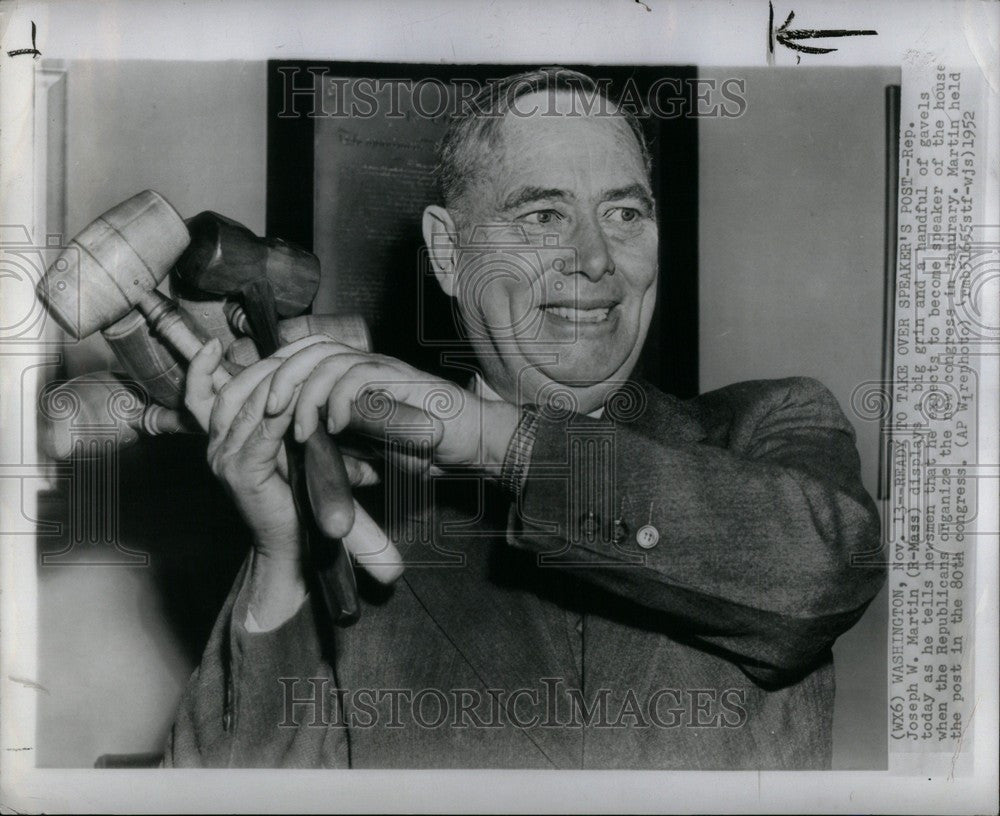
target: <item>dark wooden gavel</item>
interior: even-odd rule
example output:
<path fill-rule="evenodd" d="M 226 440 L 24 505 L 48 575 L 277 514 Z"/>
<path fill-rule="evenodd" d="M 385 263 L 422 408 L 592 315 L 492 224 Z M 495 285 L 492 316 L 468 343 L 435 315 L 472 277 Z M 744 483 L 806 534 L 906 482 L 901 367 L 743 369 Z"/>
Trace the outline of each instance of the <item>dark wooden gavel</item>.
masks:
<path fill-rule="evenodd" d="M 302 301 L 312 302 L 319 282 L 319 261 L 313 254 L 278 239 L 260 239 L 243 225 L 209 210 L 187 221 L 192 242 L 177 261 L 172 274 L 179 283 L 190 290 L 229 298 L 241 304 L 252 336 L 262 357 L 273 355 L 283 345 L 279 325 L 279 299 L 297 312 Z M 284 439 L 289 484 L 302 526 L 304 551 L 315 567 L 325 604 L 336 621 L 355 621 L 359 612 L 354 574 L 343 547 L 323 545 L 324 534 L 337 538 L 347 534 L 354 525 L 354 506 L 347 469 L 330 435 L 320 427 L 304 442 L 299 444 L 290 428 Z"/>

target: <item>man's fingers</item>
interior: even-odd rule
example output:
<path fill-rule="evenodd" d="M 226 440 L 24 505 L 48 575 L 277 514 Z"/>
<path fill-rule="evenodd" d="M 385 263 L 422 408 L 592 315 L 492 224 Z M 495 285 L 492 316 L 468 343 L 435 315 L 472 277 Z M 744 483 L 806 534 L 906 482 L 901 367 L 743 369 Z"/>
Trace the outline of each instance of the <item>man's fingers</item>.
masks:
<path fill-rule="evenodd" d="M 267 402 L 267 411 L 272 414 L 282 411 L 291 399 L 295 388 L 307 379 L 322 362 L 346 354 L 357 356 L 362 354 L 347 346 L 335 342 L 324 336 L 314 336 L 303 340 L 312 340 L 316 337 L 322 338 L 296 348 L 302 341 L 281 350 L 285 360 L 272 384 L 272 389 Z"/>
<path fill-rule="evenodd" d="M 436 448 L 443 438 L 444 432 L 443 420 L 405 402 L 400 402 L 395 404 L 391 422 L 383 433 L 390 438 L 404 438 L 408 433 L 418 432 L 422 438 L 426 438 L 432 448 Z M 370 420 L 367 415 L 356 406 L 351 421 L 360 431 L 371 434 L 378 431 L 378 425 Z"/>
<path fill-rule="evenodd" d="M 232 423 L 225 445 L 230 454 L 238 453 L 242 465 L 251 469 L 277 469 L 283 449 L 283 439 L 294 414 L 293 405 L 277 416 L 265 416 L 263 410 L 270 384 L 269 377 L 259 382 Z"/>
<path fill-rule="evenodd" d="M 201 348 L 191 361 L 186 375 L 185 406 L 195 418 L 203 430 L 208 430 L 212 408 L 215 398 L 212 375 L 222 359 L 222 346 L 218 338 L 214 338 Z"/>
<path fill-rule="evenodd" d="M 279 348 L 271 357 L 286 359 L 302 350 L 318 344 L 331 343 L 335 343 L 328 335 L 322 334 L 314 334 L 305 337 Z"/>
<path fill-rule="evenodd" d="M 349 372 L 353 372 L 358 368 L 362 368 L 367 372 L 369 377 L 380 377 L 385 369 L 370 355 L 351 350 L 346 352 L 326 357 L 310 371 L 297 401 L 295 422 L 296 428 L 296 438 L 302 440 L 308 438 L 319 425 L 319 410 L 327 404 L 331 391 Z"/>
<path fill-rule="evenodd" d="M 360 363 L 350 368 L 330 389 L 327 398 L 327 430 L 332 434 L 340 433 L 346 428 L 382 441 L 383 451 L 389 452 L 384 446 L 389 441 L 392 457 L 401 461 L 404 467 L 415 472 L 425 471 L 444 434 L 443 421 L 408 403 L 406 399 L 416 399 L 422 396 L 420 385 L 407 380 L 407 373 L 376 364 Z M 296 409 L 296 433 L 310 434 L 317 413 L 316 406 L 328 386 L 320 377 L 309 380 L 303 388 Z"/>
<path fill-rule="evenodd" d="M 250 434 L 243 446 L 244 454 L 248 462 L 255 463 L 266 463 L 273 462 L 277 468 L 277 460 L 282 450 L 284 436 L 290 426 L 294 412 L 291 406 L 277 416 L 264 416 Z"/>
<path fill-rule="evenodd" d="M 260 423 L 264 415 L 264 403 L 273 373 L 265 376 L 258 382 L 238 410 L 229 425 L 223 444 L 229 451 L 234 451 L 240 448 Z"/>
<path fill-rule="evenodd" d="M 321 399 L 326 402 L 327 429 L 330 434 L 340 433 L 350 426 L 369 434 L 372 425 L 379 429 L 397 421 L 397 414 L 401 405 L 419 385 L 409 380 L 405 372 L 369 361 L 362 361 L 337 374 L 335 382 L 328 384 L 310 380 L 303 389 L 303 394 L 300 400 L 300 411 L 308 411 L 315 406 L 322 405 Z M 306 419 L 300 412 L 296 420 L 301 423 Z"/>
<path fill-rule="evenodd" d="M 250 395 L 260 382 L 271 375 L 281 363 L 280 359 L 268 358 L 252 365 L 237 374 L 219 393 L 215 400 L 209 421 L 209 433 L 211 439 L 221 441 L 228 433 L 230 424 L 246 402 Z"/>
<path fill-rule="evenodd" d="M 373 385 L 369 373 L 357 367 L 339 381 L 330 393 L 327 406 L 328 432 L 339 433 L 348 427 L 360 434 L 402 442 L 406 440 L 424 440 L 432 451 L 441 442 L 444 432 L 443 421 L 408 401 L 423 401 L 420 389 L 404 378 L 401 372 L 396 383 L 385 379 Z"/>
<path fill-rule="evenodd" d="M 209 421 L 207 426 L 212 438 L 220 439 L 228 433 L 228 427 L 245 402 L 250 394 L 263 378 L 267 377 L 280 367 L 286 358 L 300 351 L 328 340 L 324 335 L 312 335 L 281 348 L 272 356 L 248 366 L 239 372 L 219 391 L 219 395 L 211 409 Z"/>

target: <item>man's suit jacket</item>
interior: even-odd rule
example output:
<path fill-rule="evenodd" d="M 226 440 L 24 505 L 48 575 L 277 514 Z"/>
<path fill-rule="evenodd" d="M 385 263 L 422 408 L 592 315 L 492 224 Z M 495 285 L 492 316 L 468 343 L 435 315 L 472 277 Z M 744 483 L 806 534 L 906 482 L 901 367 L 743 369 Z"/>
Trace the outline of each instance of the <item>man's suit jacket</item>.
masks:
<path fill-rule="evenodd" d="M 521 498 L 514 502 L 473 474 L 452 473 L 433 482 L 388 484 L 394 516 L 383 520 L 401 548 L 408 568 L 393 589 L 365 590 L 361 621 L 331 632 L 307 605 L 274 632 L 248 633 L 242 569 L 184 697 L 167 746 L 168 766 L 631 768 L 824 768 L 830 764 L 834 678 L 830 645 L 860 617 L 884 579 L 882 570 L 858 564 L 855 557 L 878 549 L 879 523 L 875 506 L 861 484 L 853 430 L 830 393 L 814 380 L 794 378 L 738 384 L 683 402 L 634 380 L 610 398 L 600 419 L 551 410 L 542 414 Z M 660 536 L 651 549 L 639 547 L 635 533 L 648 523 Z"/>

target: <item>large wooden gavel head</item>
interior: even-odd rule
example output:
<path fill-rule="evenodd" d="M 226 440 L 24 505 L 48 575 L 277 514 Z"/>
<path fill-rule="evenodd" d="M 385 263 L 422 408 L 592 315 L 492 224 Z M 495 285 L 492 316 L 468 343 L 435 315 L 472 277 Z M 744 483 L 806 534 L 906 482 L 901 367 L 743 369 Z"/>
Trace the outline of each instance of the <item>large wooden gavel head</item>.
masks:
<path fill-rule="evenodd" d="M 291 317 L 302 314 L 311 304 L 319 286 L 320 266 L 318 258 L 308 251 L 279 239 L 257 237 L 250 229 L 234 221 L 208 210 L 187 220 L 191 243 L 178 260 L 173 273 L 180 292 L 200 292 L 223 296 L 240 295 L 249 283 L 264 278 L 269 282 L 279 317 Z"/>
<path fill-rule="evenodd" d="M 159 284 L 189 244 L 190 237 L 183 219 L 163 197 L 151 190 L 146 190 L 110 209 L 81 231 L 69 244 L 49 268 L 37 287 L 37 293 L 57 322 L 75 339 L 81 339 L 120 320 Z"/>

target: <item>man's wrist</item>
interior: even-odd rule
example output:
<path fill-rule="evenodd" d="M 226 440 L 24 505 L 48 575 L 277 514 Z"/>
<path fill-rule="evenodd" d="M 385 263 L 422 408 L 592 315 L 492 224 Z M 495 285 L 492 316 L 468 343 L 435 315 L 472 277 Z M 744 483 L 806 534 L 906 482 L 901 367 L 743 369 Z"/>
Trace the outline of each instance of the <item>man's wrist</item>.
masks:
<path fill-rule="evenodd" d="M 307 595 L 307 590 L 300 559 L 267 555 L 258 550 L 253 555 L 249 588 L 248 611 L 259 628 L 264 631 L 275 629 L 293 616 L 301 607 Z"/>
<path fill-rule="evenodd" d="M 510 441 L 519 423 L 520 412 L 516 405 L 505 402 L 484 402 L 488 409 L 484 411 L 483 432 L 483 460 L 487 471 L 498 477 L 506 456 Z"/>
<path fill-rule="evenodd" d="M 521 407 L 517 424 L 508 441 L 498 479 L 501 489 L 514 499 L 519 497 L 527 474 L 536 435 L 539 415 L 537 408 L 533 405 L 528 404 Z"/>

